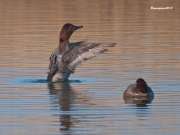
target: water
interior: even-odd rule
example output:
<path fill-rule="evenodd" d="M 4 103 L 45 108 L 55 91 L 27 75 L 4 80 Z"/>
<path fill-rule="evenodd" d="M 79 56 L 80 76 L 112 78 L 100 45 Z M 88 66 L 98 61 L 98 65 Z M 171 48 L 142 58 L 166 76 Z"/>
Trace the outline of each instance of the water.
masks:
<path fill-rule="evenodd" d="M 80 0 L 72 1 L 54 0 L 52 1 L 42 0 L 37 1 L 33 0 L 29 1 L 23 0 L 16 1 L 6 0 L 0 0 L 0 77 L 0 134 L 5 135 L 15 135 L 36 134 L 40 135 L 70 134 L 74 135 L 85 134 L 151 134 L 155 135 L 159 134 L 166 135 L 179 134 L 180 116 L 180 82 L 180 13 L 180 1 L 176 0 L 143 1 L 111 0 L 102 1 L 92 0 Z M 78 25 L 83 25 L 84 27 L 73 34 L 70 40 L 72 42 L 83 40 L 85 39 L 92 42 L 117 42 L 116 47 L 109 49 L 109 51 L 89 61 L 83 63 L 79 65 L 74 74 L 70 76 L 70 81 L 66 83 L 47 84 L 46 80 L 49 55 L 58 45 L 58 38 L 61 27 L 68 22 Z M 144 78 L 155 93 L 155 97 L 152 102 L 145 105 L 126 104 L 123 98 L 123 93 L 127 86 L 135 82 L 140 77 Z M 151 9 L 152 5 L 154 7 L 173 7 L 173 9 L 156 10 Z"/>

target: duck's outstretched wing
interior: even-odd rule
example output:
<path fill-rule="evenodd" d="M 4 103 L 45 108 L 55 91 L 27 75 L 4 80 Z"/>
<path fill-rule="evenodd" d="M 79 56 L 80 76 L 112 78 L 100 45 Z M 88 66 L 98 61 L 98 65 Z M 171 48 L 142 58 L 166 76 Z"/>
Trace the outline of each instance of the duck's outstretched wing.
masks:
<path fill-rule="evenodd" d="M 56 48 L 51 55 L 49 59 L 50 63 L 49 66 L 48 70 L 49 68 L 48 77 L 47 75 L 47 80 L 50 81 L 58 69 L 57 56 L 59 52 L 59 48 Z"/>
<path fill-rule="evenodd" d="M 90 43 L 82 42 L 78 42 L 78 44 L 73 44 L 74 46 L 68 51 L 63 55 L 62 60 L 63 62 L 71 72 L 72 73 L 73 73 L 77 65 L 83 61 L 87 60 L 93 57 L 95 57 L 95 54 L 98 53 L 103 53 L 101 52 L 107 51 L 106 47 L 114 47 L 116 43 Z"/>

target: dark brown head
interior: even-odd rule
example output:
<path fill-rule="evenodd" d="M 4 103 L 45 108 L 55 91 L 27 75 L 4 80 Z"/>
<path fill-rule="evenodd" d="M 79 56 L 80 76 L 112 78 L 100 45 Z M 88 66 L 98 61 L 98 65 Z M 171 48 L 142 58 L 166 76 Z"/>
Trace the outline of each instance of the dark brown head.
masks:
<path fill-rule="evenodd" d="M 60 40 L 66 41 L 64 40 L 69 40 L 70 36 L 72 35 L 74 31 L 83 27 L 84 26 L 76 26 L 72 24 L 68 23 L 66 23 L 62 28 L 60 32 Z"/>
<path fill-rule="evenodd" d="M 139 78 L 136 82 L 136 88 L 139 90 L 143 93 L 148 93 L 148 86 L 146 82 L 141 78 Z"/>

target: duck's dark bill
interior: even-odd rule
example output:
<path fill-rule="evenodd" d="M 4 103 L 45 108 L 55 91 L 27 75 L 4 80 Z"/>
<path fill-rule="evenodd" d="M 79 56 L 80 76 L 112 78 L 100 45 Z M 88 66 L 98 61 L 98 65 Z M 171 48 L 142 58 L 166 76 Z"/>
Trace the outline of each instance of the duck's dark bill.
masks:
<path fill-rule="evenodd" d="M 84 26 L 75 26 L 74 30 L 75 29 L 76 30 L 82 28 Z"/>

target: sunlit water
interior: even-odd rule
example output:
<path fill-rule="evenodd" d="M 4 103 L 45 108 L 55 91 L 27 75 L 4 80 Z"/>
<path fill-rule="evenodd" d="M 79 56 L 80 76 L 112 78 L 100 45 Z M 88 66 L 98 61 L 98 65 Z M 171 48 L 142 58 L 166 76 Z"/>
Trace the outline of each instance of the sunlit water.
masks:
<path fill-rule="evenodd" d="M 72 135 L 87 134 L 148 134 L 155 135 L 160 134 L 165 135 L 180 134 L 180 129 L 180 70 L 180 1 L 160 0 L 144 1 L 110 0 L 104 1 L 90 0 L 63 1 L 33 0 L 29 1 L 23 0 L 14 1 L 8 0 L 0 0 L 0 102 L 0 134 L 5 135 L 47 134 L 51 135 L 60 134 Z M 113 42 L 117 43 L 116 47 L 110 48 L 108 52 L 99 55 L 95 58 L 79 65 L 74 74 L 70 76 L 69 82 L 52 84 L 46 82 L 47 69 L 49 62 L 48 60 L 51 53 L 58 45 L 58 40 L 59 32 L 63 24 L 69 22 L 78 25 L 83 25 L 84 27 L 73 34 L 70 41 L 73 42 L 83 40 L 87 40 L 93 42 Z M 123 93 L 127 86 L 135 82 L 140 77 L 145 79 L 156 95 L 153 100 L 145 105 L 126 104 L 123 98 Z M 154 10 L 150 8 L 153 7 L 173 7 L 173 9 L 165 10 Z"/>

